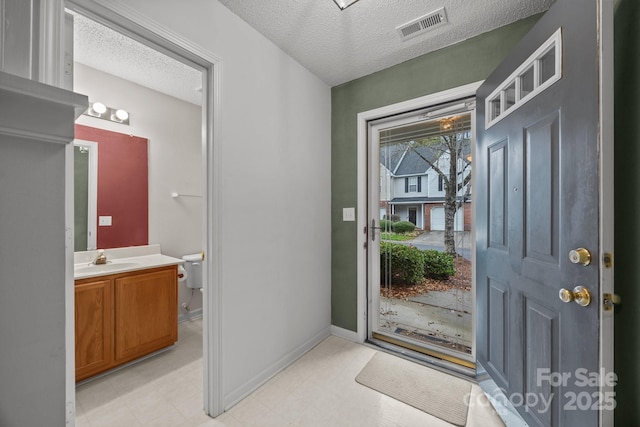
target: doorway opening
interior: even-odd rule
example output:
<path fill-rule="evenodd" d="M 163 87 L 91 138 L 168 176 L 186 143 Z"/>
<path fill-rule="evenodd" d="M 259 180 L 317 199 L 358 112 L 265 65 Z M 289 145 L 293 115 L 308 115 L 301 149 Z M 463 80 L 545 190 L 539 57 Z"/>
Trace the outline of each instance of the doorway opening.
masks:
<path fill-rule="evenodd" d="M 460 89 L 421 99 L 414 108 L 389 106 L 392 114 L 374 113 L 372 119 L 367 121 L 367 191 L 368 233 L 367 238 L 366 339 L 374 343 L 468 375 L 473 375 L 475 366 L 475 339 L 473 261 L 473 154 L 475 115 L 474 90 Z"/>
<path fill-rule="evenodd" d="M 121 124 L 106 121 L 99 126 L 96 120 L 85 125 L 125 134 L 141 134 L 133 125 L 152 127 L 154 112 L 164 109 L 174 118 L 167 123 L 170 128 L 165 139 L 173 142 L 175 152 L 154 151 L 160 137 L 143 132 L 141 136 L 149 138 L 149 243 L 161 245 L 162 252 L 177 258 L 203 250 L 202 275 L 203 290 L 187 288 L 184 283 L 179 283 L 180 289 L 177 309 L 185 325 L 191 321 L 199 324 L 198 331 L 192 326 L 182 329 L 190 347 L 198 352 L 203 361 L 190 380 L 197 391 L 197 405 L 205 414 L 216 416 L 221 412 L 219 375 L 218 336 L 209 336 L 210 327 L 214 330 L 218 323 L 217 272 L 218 254 L 212 253 L 214 237 L 218 232 L 213 203 L 214 187 L 219 181 L 215 178 L 214 135 L 214 122 L 218 121 L 217 88 L 219 84 L 218 59 L 209 53 L 194 47 L 166 29 L 160 28 L 148 30 L 150 24 L 141 24 L 139 17 L 117 7 L 112 10 L 81 0 L 66 0 L 67 12 L 76 15 L 77 19 L 103 27 L 98 35 L 104 41 L 104 31 L 113 32 L 119 39 L 118 49 L 126 43 L 138 43 L 145 49 L 166 58 L 165 64 L 172 61 L 174 69 L 182 67 L 198 74 L 198 84 L 190 88 L 198 99 L 197 103 L 144 83 L 147 74 L 134 84 L 125 77 L 85 64 L 80 65 L 85 83 L 93 80 L 106 86 L 100 92 L 109 96 L 109 82 L 119 78 L 124 85 L 136 86 L 141 92 L 146 92 L 157 99 L 147 102 L 147 110 L 130 110 L 129 127 L 123 129 Z M 74 385 L 72 365 L 67 359 L 67 400 L 72 401 Z M 175 215 L 163 218 L 168 206 L 190 214 L 189 221 L 177 221 Z M 74 86 L 75 91 L 88 94 L 90 101 L 109 102 L 110 107 L 127 108 L 106 99 L 92 99 L 92 93 Z M 176 123 L 185 123 L 188 131 L 175 133 Z M 165 180 L 161 185 L 153 179 L 154 174 L 164 176 Z M 156 100 L 163 97 L 174 101 L 170 106 Z M 73 325 L 67 325 L 67 335 L 73 337 Z M 170 352 L 179 349 L 181 336 L 177 344 Z M 101 55 L 99 48 L 93 55 Z M 74 348 L 67 345 L 70 354 Z M 131 101 L 135 94 L 128 94 Z M 182 107 L 174 108 L 181 103 Z"/>

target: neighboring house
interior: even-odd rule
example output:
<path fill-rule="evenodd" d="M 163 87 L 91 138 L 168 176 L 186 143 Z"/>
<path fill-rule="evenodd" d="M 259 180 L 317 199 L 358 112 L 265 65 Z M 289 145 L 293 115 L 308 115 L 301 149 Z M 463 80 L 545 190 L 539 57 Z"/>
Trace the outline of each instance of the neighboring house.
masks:
<path fill-rule="evenodd" d="M 448 173 L 450 158 L 449 153 L 442 151 L 440 147 L 426 146 L 417 146 L 412 142 L 384 146 L 380 152 L 380 218 L 388 218 L 392 215 L 398 216 L 400 220 L 412 222 L 417 228 L 429 231 L 444 230 L 445 226 L 444 204 L 445 198 L 445 180 L 429 163 L 433 164 L 444 173 Z M 467 185 L 458 191 L 458 201 L 461 205 L 456 213 L 454 223 L 455 231 L 471 230 L 471 206 L 470 191 L 467 195 Z M 464 168 L 464 160 L 458 159 L 458 170 L 464 172 L 458 174 L 458 183 L 462 182 L 471 172 L 471 167 Z"/>

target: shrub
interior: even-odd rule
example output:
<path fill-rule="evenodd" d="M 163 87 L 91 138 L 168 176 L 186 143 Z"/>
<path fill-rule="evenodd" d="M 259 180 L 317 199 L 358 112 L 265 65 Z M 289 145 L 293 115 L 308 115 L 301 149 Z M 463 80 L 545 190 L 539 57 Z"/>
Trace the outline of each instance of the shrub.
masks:
<path fill-rule="evenodd" d="M 415 230 L 415 226 L 413 223 L 406 221 L 400 221 L 398 222 L 394 222 L 392 225 L 392 230 L 397 233 L 404 233 L 411 232 Z"/>
<path fill-rule="evenodd" d="M 452 255 L 436 250 L 423 250 L 424 264 L 424 276 L 429 278 L 444 279 L 455 274 L 454 259 Z"/>
<path fill-rule="evenodd" d="M 398 244 L 382 242 L 380 250 L 381 262 L 381 281 L 390 281 L 392 285 L 414 285 L 420 283 L 424 276 L 424 252 L 414 247 Z"/>
<path fill-rule="evenodd" d="M 384 220 L 380 220 L 380 227 L 383 232 L 388 232 L 392 230 L 392 223 L 390 220 L 382 219 Z"/>

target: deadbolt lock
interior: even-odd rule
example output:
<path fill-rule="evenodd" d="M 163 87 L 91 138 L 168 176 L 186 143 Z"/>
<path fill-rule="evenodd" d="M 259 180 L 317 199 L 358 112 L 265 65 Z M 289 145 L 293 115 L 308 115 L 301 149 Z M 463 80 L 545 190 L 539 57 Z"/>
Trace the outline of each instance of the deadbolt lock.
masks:
<path fill-rule="evenodd" d="M 559 291 L 559 297 L 563 302 L 568 303 L 574 301 L 579 305 L 585 307 L 589 305 L 591 301 L 591 295 L 590 291 L 586 288 L 582 286 L 576 286 L 572 291 L 564 288 Z"/>
<path fill-rule="evenodd" d="M 615 305 L 619 305 L 621 302 L 621 298 L 619 295 L 615 294 L 608 293 L 604 293 L 603 296 L 603 305 L 604 311 L 612 311 Z"/>
<path fill-rule="evenodd" d="M 569 257 L 570 261 L 575 264 L 580 264 L 587 267 L 591 262 L 591 254 L 587 249 L 583 248 L 580 248 L 569 251 Z"/>

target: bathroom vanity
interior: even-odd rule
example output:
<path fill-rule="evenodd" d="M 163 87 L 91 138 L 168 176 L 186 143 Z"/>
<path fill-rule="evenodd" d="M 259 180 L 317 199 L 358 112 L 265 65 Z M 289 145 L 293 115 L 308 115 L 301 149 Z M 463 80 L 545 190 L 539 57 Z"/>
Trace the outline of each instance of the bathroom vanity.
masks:
<path fill-rule="evenodd" d="M 173 345 L 177 340 L 177 286 L 178 266 L 183 260 L 160 254 L 159 247 L 147 246 L 132 252 L 135 248 L 106 250 L 108 264 L 94 265 L 88 260 L 95 251 L 76 253 L 76 262 L 74 266 L 75 284 L 75 339 L 76 381 L 80 381 Z"/>

